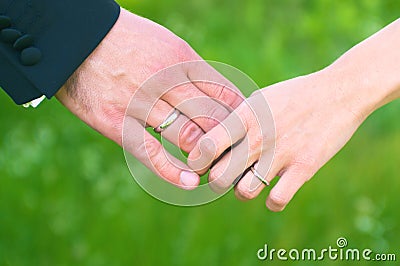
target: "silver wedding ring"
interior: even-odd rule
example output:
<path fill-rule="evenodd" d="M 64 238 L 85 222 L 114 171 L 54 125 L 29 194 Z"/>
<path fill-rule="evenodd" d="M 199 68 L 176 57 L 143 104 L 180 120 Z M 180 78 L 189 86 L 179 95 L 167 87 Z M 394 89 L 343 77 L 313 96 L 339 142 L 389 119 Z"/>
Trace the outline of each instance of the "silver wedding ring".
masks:
<path fill-rule="evenodd" d="M 174 112 L 165 119 L 158 127 L 154 128 L 154 130 L 156 133 L 160 133 L 164 131 L 167 128 L 173 123 L 176 121 L 180 114 L 179 110 L 175 109 L 174 108 Z"/>
<path fill-rule="evenodd" d="M 259 179 L 264 185 L 268 186 L 271 184 L 266 180 L 258 173 L 254 167 L 253 165 L 250 169 L 251 171 L 257 179 Z"/>

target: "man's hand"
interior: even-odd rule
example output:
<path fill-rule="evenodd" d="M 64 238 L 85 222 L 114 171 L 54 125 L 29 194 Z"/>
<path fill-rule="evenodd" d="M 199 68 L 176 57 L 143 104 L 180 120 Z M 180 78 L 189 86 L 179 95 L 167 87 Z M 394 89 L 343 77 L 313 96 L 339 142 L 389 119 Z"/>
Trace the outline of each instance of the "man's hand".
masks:
<path fill-rule="evenodd" d="M 181 85 L 171 88 L 157 84 L 153 87 L 138 92 L 135 102 L 128 107 L 130 100 L 142 83 L 156 73 L 172 65 L 201 59 L 187 43 L 160 25 L 131 13 L 121 9 L 121 15 L 113 28 L 95 50 L 76 71 L 56 96 L 69 110 L 90 126 L 121 146 L 124 116 L 132 134 L 124 137 L 130 152 L 159 176 L 180 187 L 193 188 L 199 183 L 199 177 L 183 164 L 171 163 L 170 156 L 156 139 L 146 132 L 142 133 L 145 126 L 157 127 L 163 122 L 168 114 L 172 113 L 176 105 L 181 113 L 180 119 L 163 132 L 163 136 L 188 153 L 200 137 L 229 115 L 229 108 L 236 108 L 242 101 L 241 94 L 225 88 L 233 88 L 231 84 L 205 63 L 201 69 L 184 64 L 180 71 L 171 78 L 166 76 L 167 83 L 175 79 L 182 81 Z M 215 85 L 197 81 L 202 80 L 208 74 L 212 80 L 219 79 L 219 84 Z M 201 99 L 189 105 L 182 104 L 184 100 Z"/>

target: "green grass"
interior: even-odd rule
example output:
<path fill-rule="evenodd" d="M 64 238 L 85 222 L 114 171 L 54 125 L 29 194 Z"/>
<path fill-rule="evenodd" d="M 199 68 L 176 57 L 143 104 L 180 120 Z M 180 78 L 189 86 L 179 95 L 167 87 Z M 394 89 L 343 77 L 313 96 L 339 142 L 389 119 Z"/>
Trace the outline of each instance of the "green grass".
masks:
<path fill-rule="evenodd" d="M 174 207 L 155 200 L 139 188 L 130 175 L 121 149 L 84 125 L 54 100 L 46 102 L 36 110 L 26 110 L 16 106 L 1 92 L 0 139 L 0 265 L 257 265 L 265 265 L 269 262 L 257 262 L 256 253 L 265 243 L 274 248 L 324 248 L 335 243 L 337 237 L 344 236 L 349 240 L 349 247 L 370 248 L 380 252 L 398 252 L 400 231 L 398 213 L 400 184 L 399 177 L 400 125 L 399 121 L 400 105 L 398 101 L 383 108 L 370 117 L 345 148 L 318 173 L 300 192 L 284 212 L 274 213 L 267 211 L 264 204 L 267 191 L 255 200 L 245 203 L 237 201 L 231 193 L 211 204 L 193 208 Z M 248 74 L 262 87 L 275 82 L 317 70 L 327 65 L 352 46 L 398 17 L 399 1 L 261 1 L 218 0 L 188 1 L 148 1 L 119 1 L 123 6 L 141 15 L 148 17 L 169 28 L 187 41 L 206 59 L 229 63 Z M 354 263 L 332 262 L 325 260 L 323 265 L 354 265 Z M 288 263 L 274 261 L 272 265 L 283 265 Z M 311 265 L 304 262 L 298 262 L 291 265 Z M 376 265 L 380 263 L 372 262 L 364 265 Z"/>

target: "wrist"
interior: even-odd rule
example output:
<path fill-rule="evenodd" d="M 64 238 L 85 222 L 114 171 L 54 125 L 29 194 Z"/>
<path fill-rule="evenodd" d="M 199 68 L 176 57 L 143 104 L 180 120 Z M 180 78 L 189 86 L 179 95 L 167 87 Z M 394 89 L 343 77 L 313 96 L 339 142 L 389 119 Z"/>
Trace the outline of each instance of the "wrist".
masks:
<path fill-rule="evenodd" d="M 400 54 L 397 47 L 400 45 L 400 18 L 382 30 L 359 44 L 347 52 L 331 65 L 321 71 L 335 85 L 336 89 L 343 99 L 342 100 L 348 103 L 353 111 L 365 117 L 382 106 L 400 97 L 400 59 Z"/>
<path fill-rule="evenodd" d="M 383 92 L 376 90 L 377 86 L 375 84 L 369 77 L 364 75 L 362 70 L 357 65 L 352 63 L 352 60 L 340 60 L 340 59 L 326 68 L 316 73 L 325 84 L 329 84 L 331 100 L 337 103 L 340 108 L 343 108 L 356 116 L 358 120 L 363 121 L 372 113 L 382 105 L 381 103 L 385 97 Z"/>

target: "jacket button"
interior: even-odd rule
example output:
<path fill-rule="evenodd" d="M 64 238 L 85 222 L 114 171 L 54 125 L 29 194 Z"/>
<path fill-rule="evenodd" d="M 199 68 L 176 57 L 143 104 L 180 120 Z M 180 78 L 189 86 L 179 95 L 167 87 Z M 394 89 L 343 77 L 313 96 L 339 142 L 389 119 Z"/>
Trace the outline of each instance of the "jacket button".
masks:
<path fill-rule="evenodd" d="M 20 32 L 17 30 L 8 28 L 6 29 L 1 30 L 1 39 L 5 42 L 9 43 L 13 43 L 19 38 L 22 36 L 21 32 Z"/>
<path fill-rule="evenodd" d="M 34 47 L 28 47 L 30 48 L 25 48 L 21 53 L 21 63 L 26 66 L 31 66 L 36 64 L 40 62 L 42 55 L 41 51 L 38 48 Z"/>
<path fill-rule="evenodd" d="M 16 50 L 22 50 L 34 44 L 34 40 L 32 36 L 33 35 L 26 34 L 16 40 L 13 46 Z"/>
<path fill-rule="evenodd" d="M 1 15 L 0 18 L 0 30 L 6 28 L 10 27 L 11 23 L 11 19 L 7 16 Z"/>

